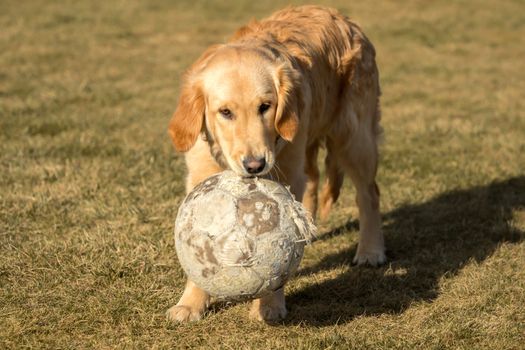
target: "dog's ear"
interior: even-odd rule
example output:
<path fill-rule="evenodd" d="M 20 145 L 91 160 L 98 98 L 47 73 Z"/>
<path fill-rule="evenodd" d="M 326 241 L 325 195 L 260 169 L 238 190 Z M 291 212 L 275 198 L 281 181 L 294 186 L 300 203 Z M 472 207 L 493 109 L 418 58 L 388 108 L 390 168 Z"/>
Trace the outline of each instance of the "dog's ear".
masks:
<path fill-rule="evenodd" d="M 178 105 L 172 117 L 168 127 L 168 131 L 176 150 L 180 152 L 186 152 L 194 145 L 202 129 L 204 120 L 205 108 L 205 98 L 200 77 L 200 75 L 205 68 L 207 63 L 219 47 L 219 45 L 208 48 L 187 72 L 184 77 L 179 98 Z"/>
<path fill-rule="evenodd" d="M 198 83 L 185 82 L 182 87 L 177 108 L 173 115 L 169 124 L 168 131 L 176 150 L 180 152 L 186 152 L 194 145 L 202 128 L 205 110 L 205 102 L 202 90 Z"/>
<path fill-rule="evenodd" d="M 275 129 L 282 138 L 288 141 L 292 141 L 299 127 L 299 114 L 302 107 L 302 100 L 300 78 L 299 72 L 293 68 L 289 62 L 285 62 L 276 69 L 275 80 L 278 98 L 275 121 Z"/>

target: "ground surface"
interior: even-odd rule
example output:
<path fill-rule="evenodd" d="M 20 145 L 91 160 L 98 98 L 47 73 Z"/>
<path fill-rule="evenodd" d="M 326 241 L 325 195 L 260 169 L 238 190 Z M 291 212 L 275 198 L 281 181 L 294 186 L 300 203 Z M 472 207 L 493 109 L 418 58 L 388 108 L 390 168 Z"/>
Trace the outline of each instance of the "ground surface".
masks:
<path fill-rule="evenodd" d="M 269 326 L 247 320 L 247 304 L 215 306 L 202 322 L 176 326 L 165 322 L 164 311 L 176 301 L 183 288 L 183 273 L 176 260 L 172 231 L 177 206 L 183 196 L 184 168 L 182 158 L 173 151 L 165 129 L 176 103 L 180 73 L 210 44 L 224 41 L 235 28 L 253 17 L 262 18 L 286 2 L 223 1 L 1 1 L 0 10 L 0 348 L 131 348 L 206 347 L 232 349 L 255 348 L 400 348 L 519 349 L 525 343 L 525 68 L 525 3 L 521 1 L 325 1 L 358 21 L 377 47 L 383 93 L 383 123 L 386 133 L 379 176 L 389 263 L 381 268 L 357 268 L 349 264 L 356 247 L 356 211 L 349 182 L 329 222 L 320 225 L 322 239 L 308 248 L 299 274 L 287 287 L 289 316 L 281 325 Z"/>

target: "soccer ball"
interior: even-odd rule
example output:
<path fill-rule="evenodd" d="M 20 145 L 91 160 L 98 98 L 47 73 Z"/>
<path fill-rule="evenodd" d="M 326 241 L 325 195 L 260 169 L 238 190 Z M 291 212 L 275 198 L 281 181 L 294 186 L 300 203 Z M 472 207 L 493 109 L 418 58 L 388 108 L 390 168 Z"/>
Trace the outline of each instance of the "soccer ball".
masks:
<path fill-rule="evenodd" d="M 243 178 L 230 171 L 225 171 L 208 178 L 193 189 L 186 197 L 179 209 L 175 225 L 175 245 L 180 264 L 190 279 L 207 292 L 218 299 L 238 300 L 261 297 L 282 287 L 297 269 L 302 258 L 305 245 L 315 236 L 316 229 L 310 216 L 300 203 L 296 201 L 288 189 L 277 182 L 260 178 Z"/>

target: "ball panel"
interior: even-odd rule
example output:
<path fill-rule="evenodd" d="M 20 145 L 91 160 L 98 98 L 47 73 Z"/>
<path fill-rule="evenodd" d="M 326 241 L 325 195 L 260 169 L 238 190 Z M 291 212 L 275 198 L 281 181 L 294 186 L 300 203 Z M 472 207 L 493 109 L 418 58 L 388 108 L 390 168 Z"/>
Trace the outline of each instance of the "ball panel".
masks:
<path fill-rule="evenodd" d="M 217 299 L 230 299 L 241 300 L 247 298 L 257 297 L 264 285 L 264 279 L 259 275 L 253 269 L 240 267 L 235 269 L 224 269 L 213 278 L 204 280 L 203 279 L 201 287 Z"/>
<path fill-rule="evenodd" d="M 221 269 L 214 250 L 214 244 L 211 238 L 204 232 L 196 230 L 192 230 L 190 231 L 183 231 L 176 235 L 176 250 L 180 260 L 185 262 L 181 264 L 183 268 L 188 275 L 193 277 L 197 276 L 207 278 L 216 273 Z"/>
<path fill-rule="evenodd" d="M 192 212 L 193 220 L 192 218 L 193 228 L 206 232 L 211 236 L 217 236 L 224 232 L 231 231 L 236 224 L 237 220 L 235 214 L 237 210 L 236 201 L 232 196 L 222 191 L 211 191 L 205 196 L 199 197 L 191 202 Z M 209 204 L 213 202 L 213 206 Z"/>
<path fill-rule="evenodd" d="M 237 222 L 246 227 L 249 234 L 256 235 L 263 234 L 272 230 L 279 225 L 280 220 L 279 213 L 279 206 L 276 201 L 260 192 L 255 192 L 238 199 L 237 204 Z"/>
<path fill-rule="evenodd" d="M 245 230 L 233 230 L 222 235 L 217 240 L 215 246 L 221 265 L 225 267 L 237 267 L 244 266 L 242 267 L 252 266 L 254 263 L 254 258 L 256 254 L 256 242 L 248 235 Z"/>

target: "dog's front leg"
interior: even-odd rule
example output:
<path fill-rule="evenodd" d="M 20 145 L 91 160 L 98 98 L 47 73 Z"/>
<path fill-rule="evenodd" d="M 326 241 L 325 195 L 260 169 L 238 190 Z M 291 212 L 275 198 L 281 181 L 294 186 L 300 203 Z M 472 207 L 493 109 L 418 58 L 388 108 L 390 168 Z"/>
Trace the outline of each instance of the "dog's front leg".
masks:
<path fill-rule="evenodd" d="M 278 321 L 286 316 L 287 312 L 285 303 L 284 286 L 283 287 L 262 298 L 256 299 L 252 302 L 250 313 L 250 318 L 260 321 L 265 321 L 270 323 Z M 290 186 L 290 190 L 298 202 L 302 201 L 306 186 L 307 178 L 304 172 L 304 157 L 286 157 L 286 153 L 283 152 L 287 161 L 278 165 L 281 171 L 282 178 L 280 178 L 280 182 Z M 298 151 L 294 154 L 305 154 Z"/>
<path fill-rule="evenodd" d="M 286 317 L 287 313 L 285 304 L 284 287 L 283 287 L 271 293 L 271 294 L 253 301 L 250 312 L 250 318 L 258 321 L 275 322 Z"/>
<path fill-rule="evenodd" d="M 183 294 L 177 304 L 173 306 L 167 311 L 166 315 L 169 320 L 177 322 L 182 322 L 193 321 L 201 319 L 208 306 L 210 299 L 210 295 L 200 288 L 192 281 L 188 279 Z M 199 139 L 191 150 L 186 153 L 186 162 L 188 169 L 188 176 L 186 182 L 186 192 L 189 193 L 195 186 L 209 177 L 223 170 L 215 161 L 210 154 L 208 144 L 201 139 Z"/>
<path fill-rule="evenodd" d="M 210 297 L 206 292 L 195 285 L 195 283 L 188 279 L 184 292 L 178 303 L 169 309 L 166 314 L 168 320 L 179 322 L 183 322 L 200 320 L 209 303 Z"/>

